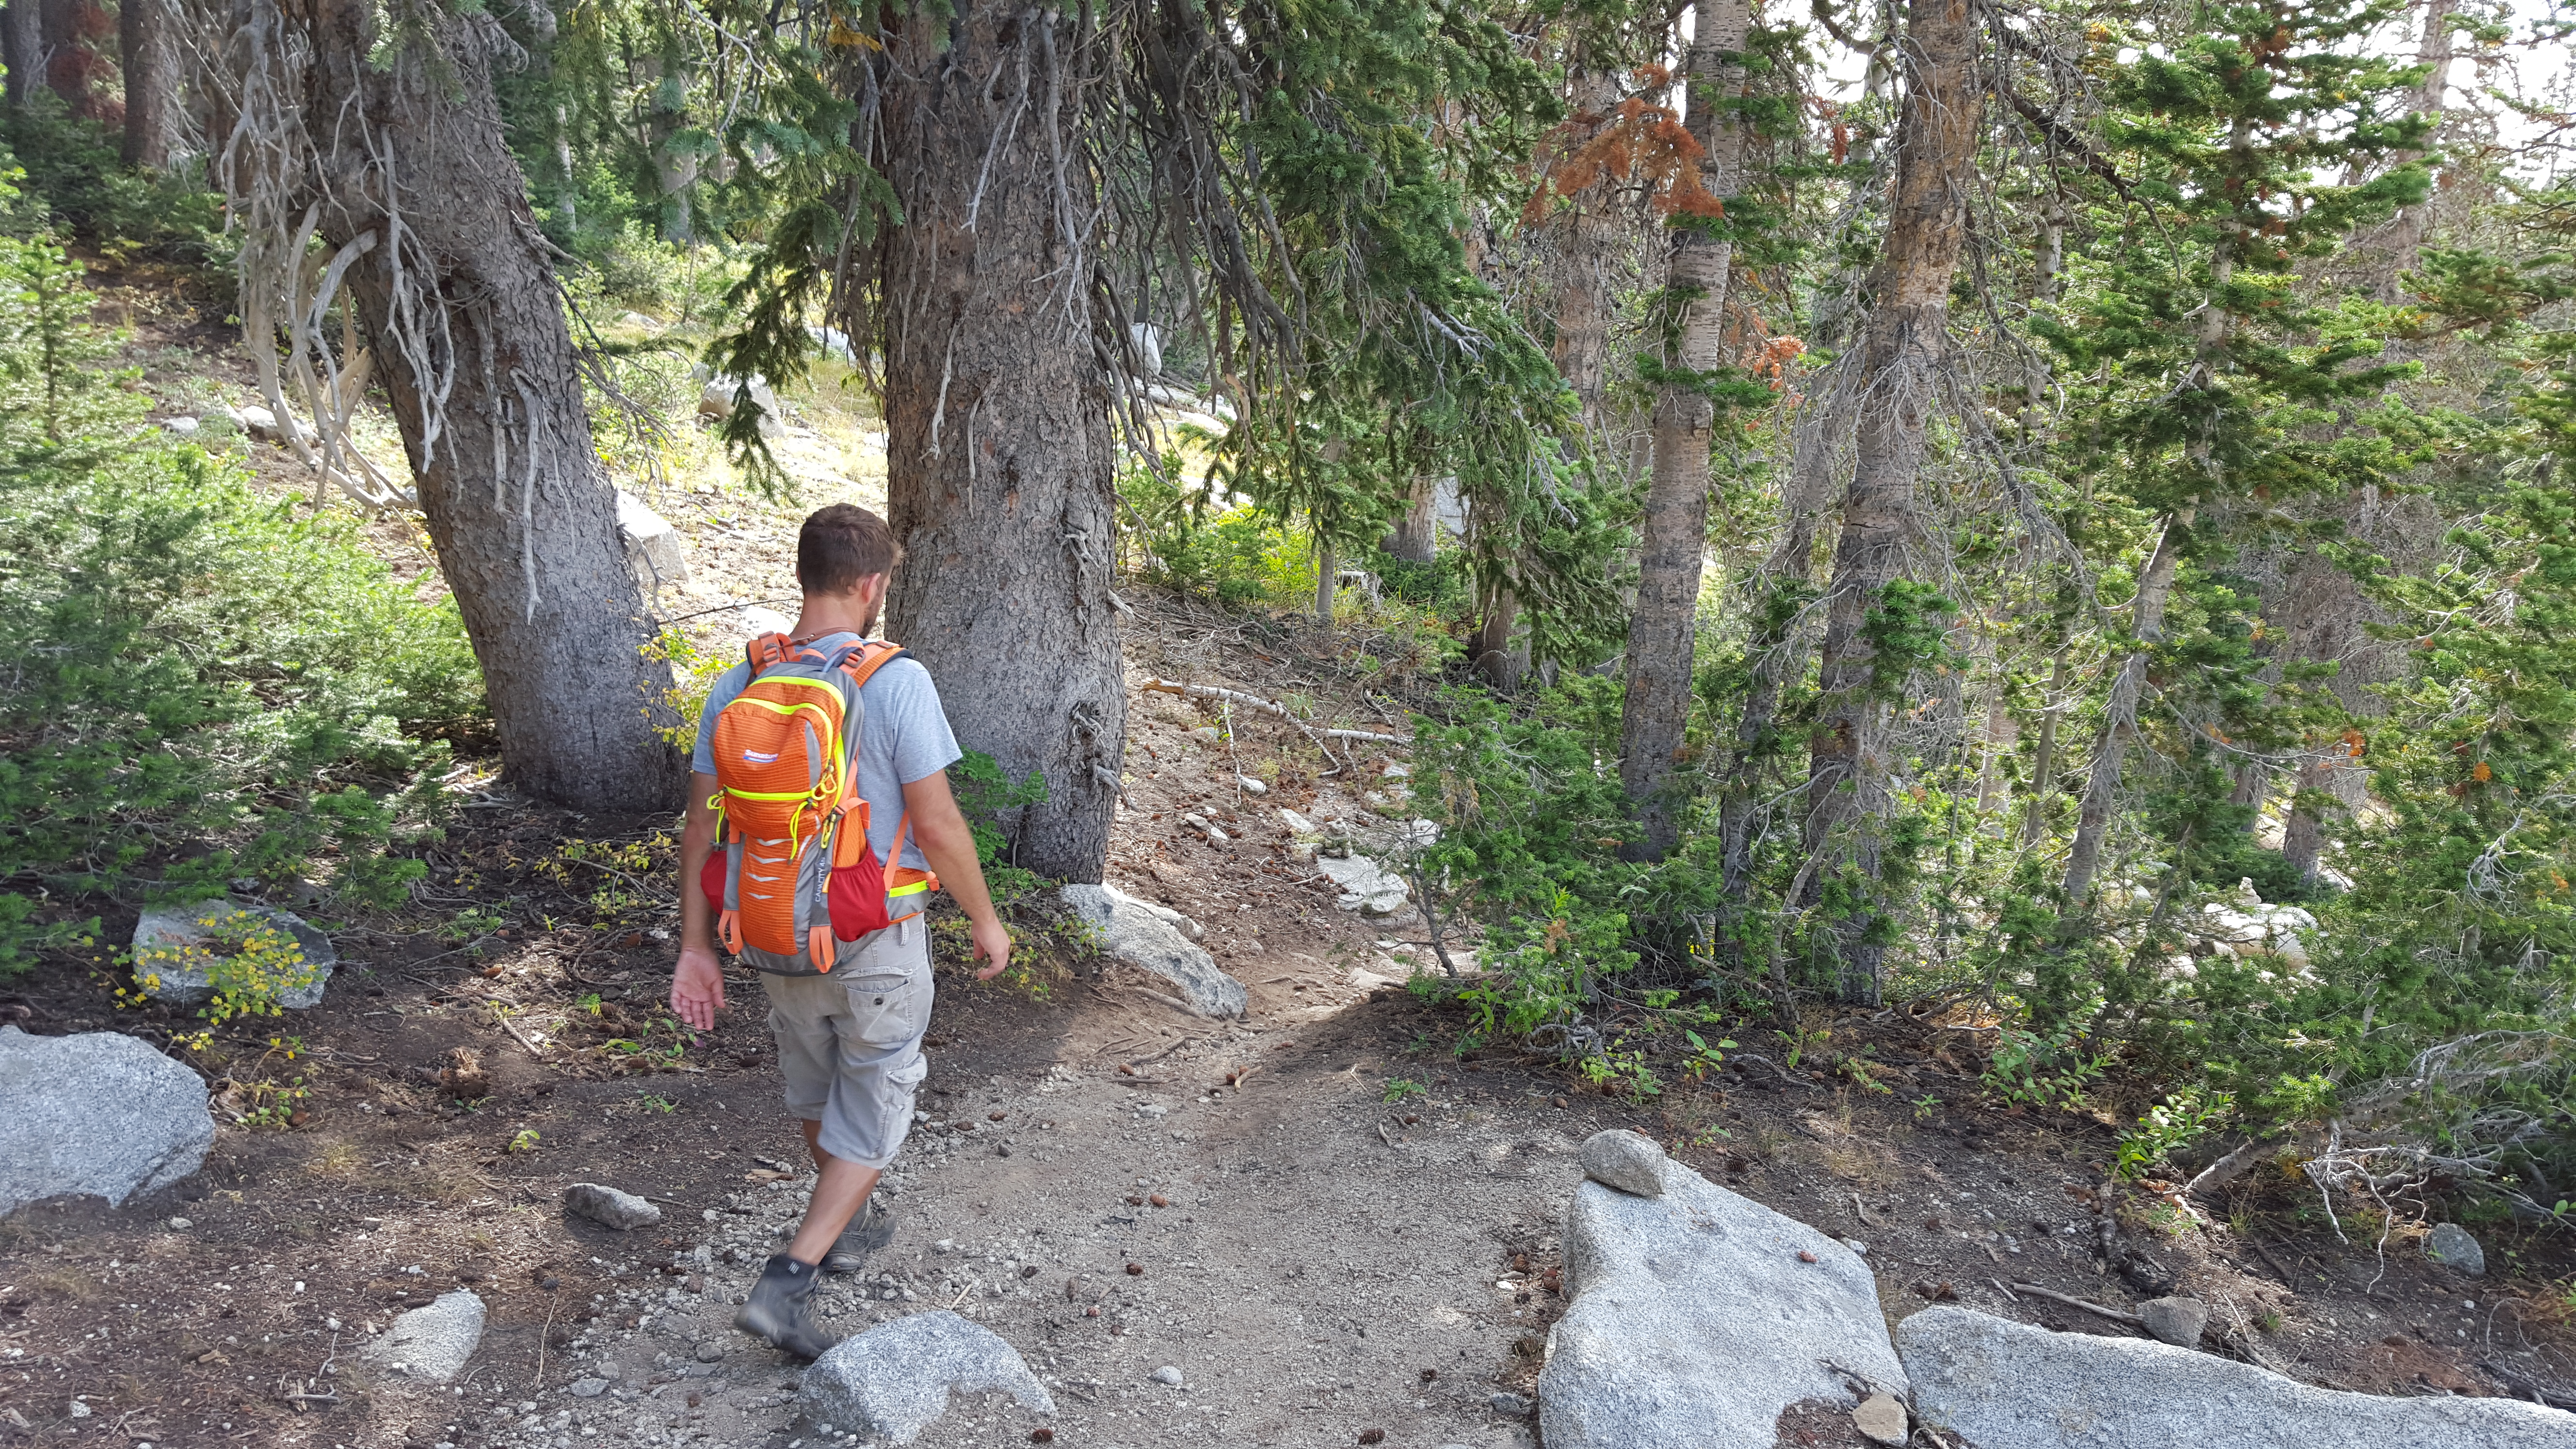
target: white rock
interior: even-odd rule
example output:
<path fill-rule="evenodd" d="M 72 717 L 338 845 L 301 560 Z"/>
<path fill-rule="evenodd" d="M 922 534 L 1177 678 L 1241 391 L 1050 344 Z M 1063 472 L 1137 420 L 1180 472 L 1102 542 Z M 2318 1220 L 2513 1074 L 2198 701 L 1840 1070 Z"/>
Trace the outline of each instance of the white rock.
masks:
<path fill-rule="evenodd" d="M 2234 1360 L 2148 1340 L 2049 1331 L 1957 1307 L 1935 1305 L 1901 1322 L 1894 1338 L 1911 1382 L 1917 1421 L 1986 1449 L 2362 1449 L 2565 1449 L 2576 1444 L 2576 1415 L 2517 1400 L 2447 1396 L 2390 1398 L 2315 1388 Z"/>
<path fill-rule="evenodd" d="M 486 1319 L 486 1307 L 476 1293 L 461 1289 L 442 1294 L 430 1304 L 397 1316 L 388 1332 L 367 1346 L 365 1356 L 375 1362 L 398 1366 L 414 1379 L 443 1384 L 458 1377 L 479 1345 Z"/>
<path fill-rule="evenodd" d="M 1316 837 L 1322 834 L 1320 827 L 1313 821 L 1294 810 L 1283 808 L 1278 813 L 1282 822 L 1293 835 L 1301 837 Z"/>
<path fill-rule="evenodd" d="M 707 378 L 702 388 L 697 410 L 701 416 L 719 420 L 730 416 L 744 387 L 738 379 L 720 374 Z M 749 401 L 758 410 L 760 432 L 764 438 L 777 438 L 784 430 L 783 410 L 774 392 L 761 375 L 753 374 L 748 383 Z"/>
<path fill-rule="evenodd" d="M 737 613 L 747 639 L 773 633 L 786 633 L 791 631 L 794 623 L 789 617 L 774 609 L 757 605 L 740 608 Z"/>
<path fill-rule="evenodd" d="M 191 416 L 177 416 L 162 420 L 159 426 L 165 433 L 180 437 L 195 437 L 201 432 L 201 425 L 198 418 Z"/>
<path fill-rule="evenodd" d="M 1375 861 L 1363 855 L 1353 854 L 1345 858 L 1324 857 L 1318 861 L 1319 868 L 1342 888 L 1341 907 L 1374 917 L 1395 915 L 1407 909 L 1411 889 L 1403 878 L 1386 871 Z"/>
<path fill-rule="evenodd" d="M 1054 1403 L 1017 1351 L 991 1331 L 944 1309 L 903 1317 L 858 1334 L 832 1347 L 806 1371 L 798 1398 L 807 1419 L 898 1445 L 909 1444 L 946 1412 L 952 1391 L 972 1397 L 995 1392 L 1008 1392 L 1023 1408 L 1044 1416 L 1055 1413 Z"/>
<path fill-rule="evenodd" d="M 1244 984 L 1220 970 L 1211 954 L 1192 942 L 1177 923 L 1188 921 L 1179 913 L 1136 898 L 1107 885 L 1076 884 L 1063 887 L 1060 894 L 1065 903 L 1100 934 L 1103 955 L 1171 982 L 1185 1003 L 1205 1016 L 1239 1017 L 1247 1010 L 1248 994 Z"/>
<path fill-rule="evenodd" d="M 1855 1426 L 1863 1436 L 1876 1443 L 1893 1446 L 1904 1445 L 1910 1434 L 1908 1413 L 1903 1403 L 1892 1395 L 1880 1392 L 1871 1394 L 1853 1412 Z"/>
<path fill-rule="evenodd" d="M 1238 786 L 1246 793 L 1257 797 L 1268 794 L 1269 785 L 1254 777 L 1238 774 L 1235 778 Z"/>
<path fill-rule="evenodd" d="M 6 1103 L 7 1130 L 0 1132 L 0 1216 L 59 1193 L 96 1195 L 119 1207 L 134 1193 L 151 1191 L 196 1172 L 213 1140 L 214 1130 L 205 1084 L 195 1072 L 136 1038 L 112 1031 L 31 1037 L 14 1026 L 0 1026 L 0 1103 Z"/>
<path fill-rule="evenodd" d="M 1149 1377 L 1155 1383 L 1172 1387 L 1181 1386 L 1185 1381 L 1182 1371 L 1174 1366 L 1166 1365 L 1156 1369 Z"/>
<path fill-rule="evenodd" d="M 1160 329 L 1152 323 L 1138 322 L 1130 325 L 1130 338 L 1138 364 L 1138 379 L 1149 382 L 1160 376 L 1163 370 Z"/>
<path fill-rule="evenodd" d="M 1850 1370 L 1890 1394 L 1906 1393 L 1905 1372 L 1888 1340 L 1872 1273 L 1833 1238 L 1706 1181 L 1681 1163 L 1666 1164 L 1661 1198 L 1641 1198 L 1588 1180 L 1578 1185 L 1564 1223 L 1565 1279 L 1573 1301 L 1550 1335 L 1539 1387 L 1542 1441 L 1552 1449 L 1773 1449 L 1779 1412 L 1803 1400 L 1855 1403 L 1834 1369 Z"/>
<path fill-rule="evenodd" d="M 289 1009 L 309 1009 L 320 1004 L 336 964 L 336 952 L 326 934 L 289 912 L 219 899 L 186 905 L 146 907 L 139 918 L 132 939 L 135 973 L 147 995 L 182 1006 L 199 1006 L 213 999 L 216 989 L 210 969 L 217 960 L 208 948 L 222 936 L 263 929 L 290 934 L 303 956 L 302 964 L 284 971 L 275 1000 Z"/>
<path fill-rule="evenodd" d="M 684 585 L 689 575 L 682 538 L 674 527 L 640 499 L 620 488 L 614 492 L 617 524 L 630 566 L 640 586 L 649 594 L 659 587 Z"/>

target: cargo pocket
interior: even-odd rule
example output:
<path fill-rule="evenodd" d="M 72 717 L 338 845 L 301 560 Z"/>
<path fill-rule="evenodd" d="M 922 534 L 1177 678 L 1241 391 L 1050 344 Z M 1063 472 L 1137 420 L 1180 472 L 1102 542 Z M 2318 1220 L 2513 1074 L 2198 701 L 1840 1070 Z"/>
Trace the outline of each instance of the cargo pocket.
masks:
<path fill-rule="evenodd" d="M 926 976 L 883 972 L 855 977 L 846 982 L 857 1039 L 869 1046 L 888 1049 L 903 1046 L 921 1034 L 926 1025 L 929 985 Z"/>

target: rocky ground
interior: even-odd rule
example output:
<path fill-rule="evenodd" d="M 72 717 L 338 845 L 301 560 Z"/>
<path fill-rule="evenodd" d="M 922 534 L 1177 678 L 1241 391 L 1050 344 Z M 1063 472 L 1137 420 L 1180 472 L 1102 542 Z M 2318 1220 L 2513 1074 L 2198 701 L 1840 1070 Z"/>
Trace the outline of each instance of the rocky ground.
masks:
<path fill-rule="evenodd" d="M 2200 1346 L 2322 1386 L 2410 1396 L 2570 1390 L 2566 1248 L 2545 1228 L 2480 1224 L 2484 1278 L 2426 1261 L 2425 1203 L 2341 1240 L 2299 1178 L 2260 1172 L 2207 1212 L 2105 1180 L 2118 1114 L 2003 1110 L 1982 1093 L 1974 1013 L 1816 1015 L 1794 1043 L 1750 1036 L 1727 1069 L 1644 1102 L 1582 1091 L 1550 1063 L 1508 1052 L 1453 1053 L 1462 1018 L 1443 992 L 1402 987 L 1429 959 L 1418 916 L 1364 917 L 1282 817 L 1400 824 L 1405 780 L 1375 746 L 1328 758 L 1259 715 L 1142 688 L 1156 677 L 1313 698 L 1343 724 L 1383 730 L 1402 719 L 1379 679 L 1347 666 L 1366 633 L 1324 643 L 1279 620 L 1207 615 L 1139 594 L 1131 642 L 1131 795 L 1114 840 L 1110 883 L 1193 918 L 1215 962 L 1249 988 L 1245 1018 L 1215 1021 L 1170 1005 L 1162 981 L 1085 957 L 1029 907 L 1035 964 L 1020 980 L 977 986 L 945 934 L 921 1121 L 886 1185 L 900 1230 L 864 1273 L 826 1290 L 827 1323 L 843 1334 L 942 1310 L 988 1329 L 1026 1361 L 1056 1409 L 1039 1417 L 999 1393 L 964 1396 L 920 1434 L 923 1445 L 1275 1445 L 1506 1446 L 1536 1442 L 1539 1357 L 1567 1302 L 1564 1225 L 1592 1133 L 1633 1127 L 1704 1177 L 1853 1249 L 1885 1328 L 1938 1303 L 2081 1335 L 2143 1336 L 2116 1314 L 2179 1295 L 2211 1310 Z M 203 1169 L 112 1209 L 95 1197 L 54 1198 L 0 1220 L 0 1444 L 823 1447 L 842 1438 L 800 1407 L 798 1366 L 729 1328 L 734 1302 L 799 1210 L 810 1176 L 782 1110 L 750 977 L 714 1033 L 688 1038 L 655 1009 L 670 961 L 669 822 L 579 819 L 526 804 L 468 772 L 465 809 L 414 911 L 375 920 L 325 920 L 343 961 L 320 1005 L 196 1060 L 223 1108 Z M 728 608 L 779 596 L 796 508 L 679 481 L 659 501 L 687 548 L 687 596 L 712 647 L 728 640 Z M 105 946 L 0 987 L 0 1013 L 37 1036 L 120 1030 L 164 1042 L 184 1015 L 114 1006 L 123 967 Z M 565 1188 L 588 1181 L 643 1196 L 661 1220 L 620 1232 L 564 1209 Z M 443 1382 L 435 1337 L 391 1334 L 397 1316 L 444 1298 L 468 1353 Z M 1857 1444 L 1847 1410 L 1824 1404 L 1782 1419 L 1780 1443 Z M 863 425 L 825 418 L 813 446 L 864 456 Z M 110 941 L 135 917 L 105 903 Z M 389 554 L 418 545 L 381 524 Z M 882 487 L 857 468 L 848 497 Z"/>

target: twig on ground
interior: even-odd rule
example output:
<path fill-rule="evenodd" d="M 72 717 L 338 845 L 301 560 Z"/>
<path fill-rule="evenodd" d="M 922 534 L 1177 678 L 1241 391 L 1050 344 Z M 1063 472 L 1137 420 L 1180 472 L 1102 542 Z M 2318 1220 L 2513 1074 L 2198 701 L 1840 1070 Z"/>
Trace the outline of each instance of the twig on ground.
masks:
<path fill-rule="evenodd" d="M 1999 1278 L 1990 1278 L 1989 1281 L 1995 1285 L 2004 1295 L 2008 1301 L 2015 1302 L 2019 1301 L 2012 1288 Z"/>
<path fill-rule="evenodd" d="M 2143 1319 L 2138 1315 L 2122 1310 L 2101 1305 L 2026 1283 L 2015 1283 L 2010 1285 L 2013 1292 L 2044 1299 L 2082 1310 L 2135 1327 L 2143 1328 Z"/>
<path fill-rule="evenodd" d="M 561 1301 L 562 1291 L 559 1287 L 551 1298 L 547 1317 L 541 1330 L 536 1375 L 531 1388 L 542 1392 L 545 1384 L 545 1364 L 552 1326 Z"/>
<path fill-rule="evenodd" d="M 1767 1057 L 1758 1053 L 1737 1051 L 1733 1053 L 1733 1059 L 1757 1061 L 1769 1067 L 1779 1075 L 1783 1081 L 1795 1086 L 1811 1090 L 1816 1090 L 1815 1084 L 1798 1078 Z"/>
<path fill-rule="evenodd" d="M 1855 1192 L 1849 1195 L 1856 1215 L 1864 1225 L 1872 1227 L 1886 1227 L 1884 1222 L 1872 1216 L 1859 1194 Z"/>
<path fill-rule="evenodd" d="M 530 1052 L 532 1057 L 542 1062 L 547 1060 L 544 1054 L 533 1041 L 521 1032 L 505 1011 L 495 1004 L 494 1015 L 507 1032 L 526 1049 Z"/>

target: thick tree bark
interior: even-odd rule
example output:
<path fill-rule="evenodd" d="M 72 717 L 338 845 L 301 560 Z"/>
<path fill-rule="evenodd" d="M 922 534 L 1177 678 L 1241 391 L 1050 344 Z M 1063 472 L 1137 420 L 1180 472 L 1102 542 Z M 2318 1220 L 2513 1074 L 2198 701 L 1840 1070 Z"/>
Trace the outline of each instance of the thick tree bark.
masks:
<path fill-rule="evenodd" d="M 1604 430 L 1610 319 L 1614 305 L 1612 268 L 1619 227 L 1606 214 L 1606 199 L 1596 187 L 1573 195 L 1557 224 L 1554 263 L 1558 286 L 1550 357 L 1577 397 L 1584 429 L 1598 441 Z M 1620 77 L 1614 73 L 1581 69 L 1575 78 L 1573 102 L 1577 115 L 1604 116 L 1619 102 Z"/>
<path fill-rule="evenodd" d="M 63 101 L 71 114 L 88 120 L 117 121 L 100 83 L 108 65 L 97 47 L 115 31 L 115 23 L 98 0 L 41 0 L 46 82 Z"/>
<path fill-rule="evenodd" d="M 1437 549 L 1437 492 L 1444 479 L 1430 475 L 1415 475 L 1407 500 L 1406 510 L 1397 520 L 1394 529 L 1382 540 L 1382 550 L 1392 558 L 1407 563 L 1426 564 L 1435 562 Z"/>
<path fill-rule="evenodd" d="M 124 101 L 122 158 L 126 164 L 158 170 L 167 167 L 174 149 L 178 103 L 171 0 L 119 0 L 118 27 Z"/>
<path fill-rule="evenodd" d="M 1967 0 L 1911 0 L 1905 40 L 1911 74 L 1898 137 L 1898 172 L 1885 251 L 1874 285 L 1857 378 L 1855 468 L 1843 507 L 1821 659 L 1819 720 L 1811 735 L 1806 847 L 1811 856 L 1846 860 L 1877 891 L 1884 831 L 1892 810 L 1885 745 L 1890 703 L 1868 622 L 1898 578 L 1917 529 L 1914 500 L 1938 366 L 1946 346 L 1947 297 L 1965 238 L 1966 203 L 1979 127 L 1974 26 Z M 1885 904 L 1876 901 L 1845 923 L 1842 993 L 1846 1001 L 1877 1004 L 1884 947 L 1869 939 Z M 1820 882 L 1832 869 L 1828 860 L 1810 878 Z"/>
<path fill-rule="evenodd" d="M 1724 365 L 1723 322 L 1732 257 L 1730 244 L 1695 226 L 1673 230 L 1667 284 L 1675 341 L 1663 365 L 1678 375 L 1659 386 L 1653 413 L 1654 461 L 1643 519 L 1637 597 L 1627 637 L 1621 776 L 1643 830 L 1624 852 L 1635 859 L 1660 859 L 1676 845 L 1680 827 L 1673 778 L 1681 759 L 1693 690 L 1697 612 L 1705 548 L 1715 405 L 1699 381 Z M 1706 189 L 1723 198 L 1737 189 L 1740 128 L 1734 109 L 1745 74 L 1739 60 L 1751 22 L 1747 0 L 1696 0 L 1685 127 L 1704 150 L 1701 165 Z"/>
<path fill-rule="evenodd" d="M 332 0 L 282 23 L 305 28 L 313 53 L 301 99 L 304 123 L 319 149 L 312 160 L 319 234 L 346 272 L 406 445 L 437 556 L 480 662 L 508 779 L 532 794 L 587 810 L 674 808 L 684 795 L 685 764 L 653 726 L 667 721 L 668 668 L 640 657 L 652 634 L 616 525 L 612 486 L 596 461 L 560 296 L 490 92 L 490 56 L 509 42 L 489 16 L 442 17 L 423 40 L 389 58 L 376 56 L 375 8 L 361 0 Z"/>
<path fill-rule="evenodd" d="M 0 10 L 0 65 L 6 65 L 5 100 L 12 109 L 23 107 L 34 86 L 40 83 L 44 48 L 40 0 L 13 0 Z"/>
<path fill-rule="evenodd" d="M 1125 699 L 1113 605 L 1113 462 L 1107 373 L 1096 345 L 1090 259 L 1083 251 L 1096 199 L 1074 140 L 1081 79 L 1070 15 L 968 2 L 955 20 L 907 20 L 890 45 L 883 95 L 890 180 L 905 220 L 884 241 L 891 522 L 908 555 L 889 602 L 892 631 L 934 674 L 962 745 L 992 755 L 1013 778 L 1040 771 L 1049 796 L 1009 823 L 1012 861 L 1050 877 L 1092 883 L 1101 880 L 1123 753 Z"/>

